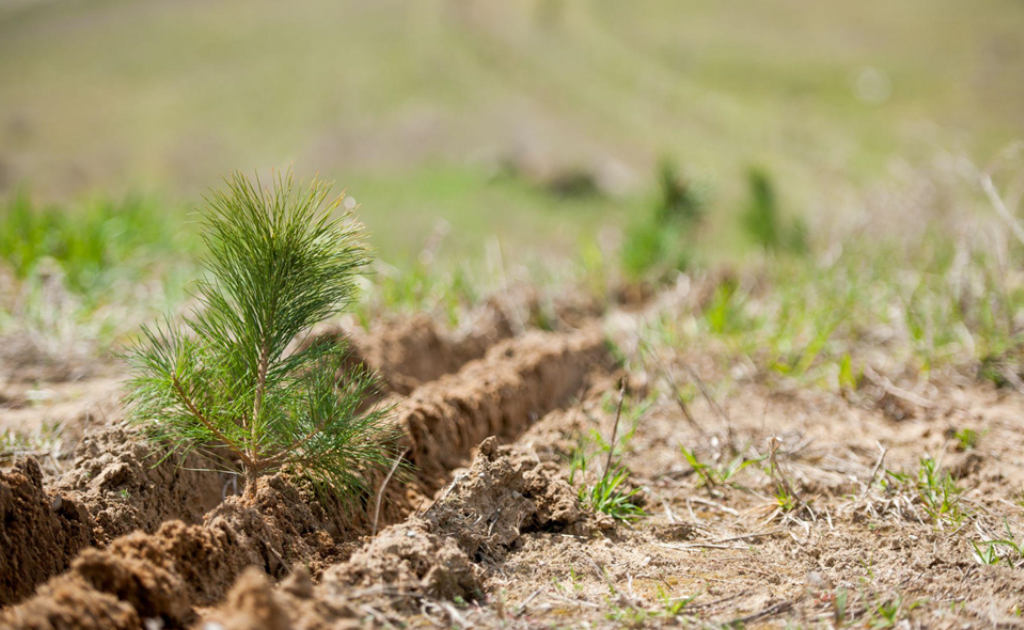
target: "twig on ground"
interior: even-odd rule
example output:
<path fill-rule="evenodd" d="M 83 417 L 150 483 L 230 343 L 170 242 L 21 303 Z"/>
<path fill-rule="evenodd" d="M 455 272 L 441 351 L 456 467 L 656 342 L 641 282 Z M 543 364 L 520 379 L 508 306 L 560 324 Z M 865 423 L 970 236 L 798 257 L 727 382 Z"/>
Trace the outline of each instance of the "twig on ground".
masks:
<path fill-rule="evenodd" d="M 697 497 L 690 497 L 686 500 L 696 503 L 716 508 L 717 509 L 733 516 L 739 517 L 740 513 L 734 509 L 716 502 Z"/>
<path fill-rule="evenodd" d="M 914 393 L 899 387 L 892 383 L 887 377 L 880 375 L 869 366 L 865 364 L 864 369 L 864 376 L 880 387 L 887 393 L 924 409 L 930 409 L 934 406 L 932 402 Z"/>
<path fill-rule="evenodd" d="M 581 599 L 573 599 L 560 594 L 552 592 L 547 594 L 549 597 L 553 597 L 560 600 L 584 607 L 596 609 L 601 609 L 600 605 Z"/>
<path fill-rule="evenodd" d="M 654 356 L 672 391 L 672 394 L 683 416 L 692 427 L 703 436 L 704 431 L 701 425 L 696 421 L 684 399 L 679 389 L 674 375 L 671 369 L 662 358 L 659 352 L 651 344 L 646 344 Z"/>
<path fill-rule="evenodd" d="M 712 409 L 719 417 L 725 425 L 730 449 L 735 453 L 737 452 L 733 432 L 731 420 L 726 412 L 714 399 L 703 381 L 694 369 L 686 362 L 681 359 L 679 360 L 689 375 L 697 385 L 700 392 L 707 401 Z"/>
<path fill-rule="evenodd" d="M 862 493 L 861 497 L 866 496 L 870 491 L 870 489 L 874 482 L 879 471 L 883 465 L 885 457 L 887 453 L 887 449 L 882 446 L 880 442 L 877 442 L 878 446 L 881 452 L 878 461 L 877 461 L 865 486 L 864 492 Z"/>
<path fill-rule="evenodd" d="M 383 481 L 377 493 L 374 516 L 372 530 L 372 536 L 376 536 L 378 525 L 379 514 L 383 496 L 387 485 L 398 468 L 402 460 L 408 452 L 410 448 L 406 448 L 395 460 L 389 472 Z"/>
<path fill-rule="evenodd" d="M 531 602 L 543 591 L 545 587 L 540 587 L 532 593 L 518 606 L 518 610 L 515 614 L 516 617 L 520 616 L 526 612 L 527 605 Z"/>
<path fill-rule="evenodd" d="M 773 535 L 784 531 L 782 528 L 775 529 L 763 532 L 750 534 L 711 541 L 710 544 L 719 544 L 763 537 Z"/>
<path fill-rule="evenodd" d="M 727 627 L 743 626 L 752 622 L 766 619 L 790 611 L 798 600 L 797 599 L 780 602 L 751 615 L 735 619 L 724 624 Z"/>
<path fill-rule="evenodd" d="M 688 611 L 698 609 L 703 610 L 710 609 L 721 604 L 740 598 L 750 593 L 748 588 L 737 593 L 705 603 L 692 603 L 687 606 Z"/>
<path fill-rule="evenodd" d="M 677 520 L 667 501 L 664 499 L 661 500 L 662 504 L 664 508 L 666 515 L 670 523 L 675 524 Z"/>
<path fill-rule="evenodd" d="M 703 549 L 732 550 L 746 550 L 748 547 L 733 545 L 724 545 L 708 543 L 693 543 L 682 545 L 673 545 L 665 543 L 652 543 L 657 547 L 673 550 L 682 551 L 695 551 Z"/>

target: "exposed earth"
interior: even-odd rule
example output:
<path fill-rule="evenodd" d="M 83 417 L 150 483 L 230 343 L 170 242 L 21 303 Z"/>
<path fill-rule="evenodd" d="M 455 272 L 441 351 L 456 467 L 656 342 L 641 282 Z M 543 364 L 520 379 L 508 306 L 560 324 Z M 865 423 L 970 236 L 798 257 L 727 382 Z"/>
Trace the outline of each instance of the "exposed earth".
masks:
<path fill-rule="evenodd" d="M 368 331 L 340 324 L 317 331 L 321 339 L 349 339 L 354 357 L 382 373 L 386 391 L 374 404 L 390 405 L 405 437 L 398 446 L 409 465 L 390 480 L 373 479 L 379 495 L 349 505 L 319 499 L 300 478 L 282 474 L 262 479 L 254 504 L 243 502 L 234 476 L 212 471 L 196 455 L 185 461 L 166 460 L 121 424 L 117 366 L 77 380 L 6 380 L 0 395 L 0 429 L 53 432 L 52 450 L 9 455 L 0 478 L 0 628 L 202 628 L 210 630 L 376 627 L 662 627 L 689 626 L 1024 627 L 1024 396 L 957 373 L 926 382 L 868 371 L 854 389 L 778 388 L 734 366 L 730 390 L 715 387 L 723 376 L 716 356 L 654 343 L 644 335 L 648 321 L 679 317 L 700 298 L 676 288 L 640 303 L 603 309 L 574 305 L 542 331 L 498 303 L 483 305 L 466 330 L 448 331 L 425 315 L 389 320 Z M 610 460 L 628 472 L 620 488 L 645 514 L 619 520 L 580 499 L 580 489 L 594 484 Z"/>

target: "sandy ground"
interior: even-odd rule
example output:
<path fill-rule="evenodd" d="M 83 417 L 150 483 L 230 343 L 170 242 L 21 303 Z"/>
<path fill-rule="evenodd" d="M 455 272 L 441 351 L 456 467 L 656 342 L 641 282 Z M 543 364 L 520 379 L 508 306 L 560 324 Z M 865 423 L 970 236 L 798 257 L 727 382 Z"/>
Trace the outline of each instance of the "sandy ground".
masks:
<path fill-rule="evenodd" d="M 638 315 L 620 314 L 546 332 L 513 333 L 492 319 L 484 333 L 452 335 L 421 318 L 356 346 L 369 349 L 363 359 L 396 381 L 390 393 L 413 472 L 387 486 L 379 520 L 373 496 L 355 505 L 327 504 L 294 479 L 280 475 L 262 480 L 255 504 L 243 503 L 230 476 L 148 463 L 154 452 L 117 425 L 117 414 L 79 432 L 74 451 L 49 468 L 24 457 L 0 477 L 2 628 L 13 628 L 658 627 L 695 626 L 1024 627 L 1024 544 L 1024 396 L 960 377 L 923 385 L 869 379 L 855 392 L 769 388 L 752 379 L 719 389 L 711 358 L 661 347 L 658 361 L 617 365 L 606 352 L 605 336 L 627 349 Z M 577 495 L 603 472 L 613 432 L 616 464 L 629 472 L 624 487 L 646 515 L 626 522 L 590 509 Z M 61 398 L 44 411 L 75 419 L 117 382 L 105 380 Z M 43 412 L 10 390 L 0 426 L 21 431 L 42 425 Z M 588 454 L 586 472 L 572 473 L 570 460 Z M 674 391 L 696 392 L 681 403 Z"/>

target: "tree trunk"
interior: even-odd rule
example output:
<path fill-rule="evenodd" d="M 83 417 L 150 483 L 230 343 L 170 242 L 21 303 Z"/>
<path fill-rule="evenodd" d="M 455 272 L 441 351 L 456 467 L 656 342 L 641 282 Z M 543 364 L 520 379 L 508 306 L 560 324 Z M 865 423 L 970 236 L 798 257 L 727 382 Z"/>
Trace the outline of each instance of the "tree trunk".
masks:
<path fill-rule="evenodd" d="M 244 472 L 245 487 L 244 488 L 243 498 L 245 502 L 250 503 L 254 502 L 256 497 L 258 474 L 254 469 L 246 468 Z"/>

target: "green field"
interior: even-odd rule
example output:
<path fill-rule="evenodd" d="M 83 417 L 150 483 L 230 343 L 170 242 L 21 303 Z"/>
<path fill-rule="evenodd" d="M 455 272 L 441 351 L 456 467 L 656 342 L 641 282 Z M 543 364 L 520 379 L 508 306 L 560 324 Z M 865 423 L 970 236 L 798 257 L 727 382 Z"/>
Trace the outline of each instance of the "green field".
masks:
<path fill-rule="evenodd" d="M 577 236 L 620 221 L 648 204 L 659 158 L 672 157 L 685 173 L 712 187 L 712 220 L 705 241 L 733 248 L 734 217 L 745 193 L 744 172 L 755 164 L 772 175 L 787 211 L 815 217 L 851 210 L 849 196 L 888 177 L 898 164 L 918 165 L 948 151 L 982 162 L 1024 131 L 1024 4 L 1013 0 L 909 0 L 848 3 L 662 0 L 641 2 L 552 0 L 506 3 L 463 0 L 302 2 L 58 0 L 0 3 L 0 179 L 7 192 L 27 189 L 37 199 L 58 201 L 142 191 L 174 207 L 191 206 L 230 169 L 294 168 L 298 175 L 334 178 L 354 196 L 384 258 L 399 261 L 416 252 L 442 217 L 452 226 L 442 251 L 449 254 L 481 253 L 485 239 L 496 235 L 512 256 L 571 251 Z M 612 175 L 616 195 L 565 199 L 543 185 L 551 175 L 577 172 Z M 499 166 L 511 159 L 522 167 L 498 178 Z"/>

